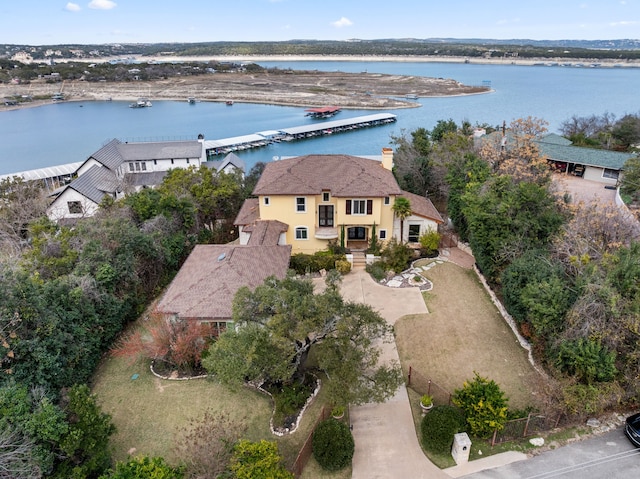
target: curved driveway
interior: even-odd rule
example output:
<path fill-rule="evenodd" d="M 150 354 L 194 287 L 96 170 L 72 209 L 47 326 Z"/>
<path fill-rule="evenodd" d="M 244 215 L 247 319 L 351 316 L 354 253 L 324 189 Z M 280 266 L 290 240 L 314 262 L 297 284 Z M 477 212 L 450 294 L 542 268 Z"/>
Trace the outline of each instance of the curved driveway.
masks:
<path fill-rule="evenodd" d="M 369 404 L 351 407 L 350 415 L 355 443 L 355 452 L 352 465 L 352 479 L 394 478 L 428 479 L 450 478 L 426 458 L 418 442 L 406 388 L 402 385 L 391 400 L 381 404 Z M 364 269 L 356 269 L 343 278 L 341 289 L 343 297 L 349 301 L 366 303 L 381 314 L 389 324 L 393 325 L 401 317 L 408 314 L 428 313 L 426 306 L 418 288 L 390 288 L 375 283 Z M 399 360 L 395 342 L 383 343 L 383 360 Z"/>

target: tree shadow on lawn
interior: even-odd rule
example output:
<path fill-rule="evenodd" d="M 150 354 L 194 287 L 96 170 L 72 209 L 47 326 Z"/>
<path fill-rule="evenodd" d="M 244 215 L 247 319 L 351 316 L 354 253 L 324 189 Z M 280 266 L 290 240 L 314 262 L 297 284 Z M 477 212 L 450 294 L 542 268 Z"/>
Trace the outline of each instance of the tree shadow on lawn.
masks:
<path fill-rule="evenodd" d="M 405 375 L 410 365 L 421 374 L 451 392 L 462 387 L 464 381 L 474 378 L 474 371 L 497 382 L 509 399 L 510 410 L 523 409 L 528 406 L 542 409 L 544 401 L 543 394 L 545 379 L 529 364 L 527 352 L 519 344 L 513 333 L 489 298 L 474 272 L 450 263 L 442 263 L 423 273 L 433 284 L 433 290 L 424 295 L 430 314 L 405 316 L 395 324 L 396 343 Z"/>
<path fill-rule="evenodd" d="M 107 357 L 100 366 L 94 376 L 93 392 L 104 412 L 111 414 L 118 431 L 111 437 L 111 447 L 114 460 L 122 461 L 136 455 L 162 456 L 173 464 L 178 461 L 174 447 L 176 433 L 184 428 L 192 418 L 201 418 L 206 410 L 225 412 L 232 419 L 242 421 L 247 427 L 244 438 L 254 441 L 262 439 L 276 441 L 287 466 L 291 466 L 320 412 L 324 400 L 322 390 L 307 410 L 297 431 L 292 434 L 281 437 L 274 436 L 269 429 L 269 422 L 272 412 L 272 404 L 269 396 L 249 388 L 241 387 L 234 391 L 210 379 L 200 379 L 175 381 L 159 379 L 149 372 L 149 360 L 140 360 L 132 364 L 127 359 Z M 134 373 L 138 379 L 132 379 Z"/>

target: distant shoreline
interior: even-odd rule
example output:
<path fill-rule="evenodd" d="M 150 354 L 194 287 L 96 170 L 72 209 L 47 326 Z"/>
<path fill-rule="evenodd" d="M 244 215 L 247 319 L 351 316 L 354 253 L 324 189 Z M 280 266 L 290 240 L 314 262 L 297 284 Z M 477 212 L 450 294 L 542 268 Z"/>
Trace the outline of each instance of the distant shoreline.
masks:
<path fill-rule="evenodd" d="M 633 60 L 617 61 L 613 59 L 571 58 L 558 57 L 550 58 L 525 58 L 513 57 L 491 58 L 453 56 L 383 55 L 214 55 L 192 56 L 160 55 L 147 56 L 136 55 L 128 57 L 112 57 L 85 59 L 67 59 L 55 60 L 60 62 L 81 61 L 93 63 L 103 61 L 133 60 L 140 62 L 206 62 L 210 61 L 227 62 L 276 62 L 284 61 L 298 62 L 302 61 L 319 62 L 387 62 L 410 63 L 451 63 L 497 65 L 513 65 L 532 66 L 540 64 L 582 64 L 586 67 L 593 65 L 607 68 L 620 67 L 625 68 L 640 67 L 640 60 Z"/>

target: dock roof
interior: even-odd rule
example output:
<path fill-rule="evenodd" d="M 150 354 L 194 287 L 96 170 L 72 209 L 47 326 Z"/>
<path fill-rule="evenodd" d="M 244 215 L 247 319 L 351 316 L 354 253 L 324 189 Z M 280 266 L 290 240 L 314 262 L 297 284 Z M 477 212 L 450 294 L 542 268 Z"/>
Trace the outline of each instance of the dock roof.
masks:
<path fill-rule="evenodd" d="M 281 130 L 283 133 L 293 135 L 301 134 L 316 131 L 342 127 L 370 122 L 385 120 L 394 120 L 398 117 L 394 114 L 382 113 L 380 114 L 374 114 L 345 119 L 328 121 L 329 122 L 316 123 L 289 128 L 285 128 Z"/>

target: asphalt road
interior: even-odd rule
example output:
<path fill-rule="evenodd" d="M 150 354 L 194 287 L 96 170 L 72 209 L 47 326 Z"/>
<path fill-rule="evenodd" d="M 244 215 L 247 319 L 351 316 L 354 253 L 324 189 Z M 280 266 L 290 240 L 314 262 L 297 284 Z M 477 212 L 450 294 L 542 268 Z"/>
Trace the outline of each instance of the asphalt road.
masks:
<path fill-rule="evenodd" d="M 635 449 L 624 434 L 622 427 L 613 431 L 546 452 L 527 460 L 465 476 L 465 479 L 547 479 L 552 478 L 575 479 L 621 479 L 640 478 L 640 449 Z"/>

